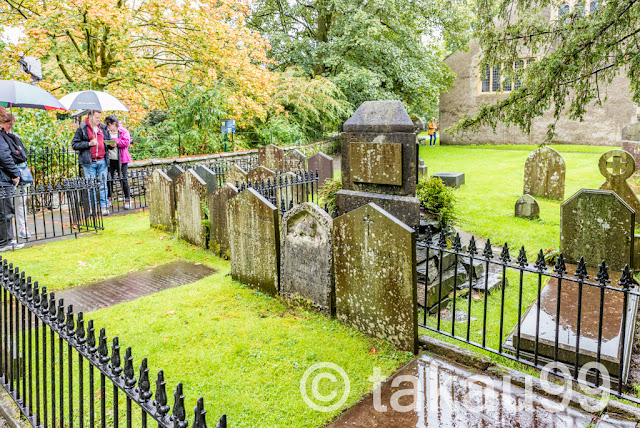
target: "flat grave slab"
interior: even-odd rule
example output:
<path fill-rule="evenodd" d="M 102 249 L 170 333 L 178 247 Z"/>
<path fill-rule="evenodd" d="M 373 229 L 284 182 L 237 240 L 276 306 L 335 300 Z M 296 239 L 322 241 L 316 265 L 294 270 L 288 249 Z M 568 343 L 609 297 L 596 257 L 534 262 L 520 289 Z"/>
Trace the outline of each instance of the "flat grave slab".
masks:
<path fill-rule="evenodd" d="M 116 277 L 56 293 L 56 298 L 64 299 L 65 306 L 72 304 L 75 313 L 82 312 L 86 313 L 125 302 L 130 301 L 168 289 L 188 284 L 214 274 L 218 271 L 202 264 L 183 261 L 178 261 L 141 271 Z"/>
<path fill-rule="evenodd" d="M 613 377 L 618 377 L 620 365 L 620 350 L 624 348 L 623 377 L 628 375 L 638 303 L 634 295 L 629 295 L 626 332 L 624 344 L 621 337 L 622 331 L 623 293 L 605 289 L 602 328 L 601 362 Z M 560 301 L 560 318 L 558 359 L 573 368 L 575 360 L 577 332 L 578 283 L 562 281 Z M 579 350 L 579 366 L 597 360 L 597 351 L 599 332 L 599 320 L 600 288 L 592 285 L 583 285 L 581 311 L 581 320 Z M 554 358 L 554 353 L 557 310 L 558 280 L 551 277 L 541 293 L 539 337 L 538 351 L 541 362 Z M 522 319 L 520 342 L 521 356 L 533 358 L 535 350 L 536 326 L 538 306 L 536 299 L 525 313 Z M 507 349 L 514 350 L 517 345 L 517 325 L 506 344 Z M 609 272 L 610 286 L 617 287 L 622 274 L 615 272 Z M 575 278 L 576 265 L 567 265 L 567 277 Z M 598 270 L 594 268 L 588 268 L 589 281 L 593 282 Z"/>
<path fill-rule="evenodd" d="M 432 175 L 441 179 L 445 185 L 449 187 L 458 188 L 465 183 L 465 175 L 466 174 L 462 173 L 441 172 Z"/>

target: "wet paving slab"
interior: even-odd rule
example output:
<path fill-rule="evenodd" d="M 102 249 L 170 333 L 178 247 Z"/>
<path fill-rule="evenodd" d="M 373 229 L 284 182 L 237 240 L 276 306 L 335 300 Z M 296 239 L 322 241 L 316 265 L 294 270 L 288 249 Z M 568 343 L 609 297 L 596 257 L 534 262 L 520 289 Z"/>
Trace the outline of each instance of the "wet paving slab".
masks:
<path fill-rule="evenodd" d="M 424 355 L 415 359 L 378 388 L 328 426 L 332 428 L 397 427 L 463 427 L 467 428 L 486 427 L 532 428 L 553 427 L 577 427 L 600 426 L 597 417 L 560 404 L 499 379 L 474 372 L 462 366 L 432 356 Z"/>
<path fill-rule="evenodd" d="M 164 290 L 188 284 L 199 280 L 217 272 L 217 270 L 202 264 L 184 261 L 177 261 L 148 269 L 121 276 L 59 292 L 56 292 L 56 298 L 64 299 L 65 307 L 72 303 L 75 314 L 81 311 L 85 313 L 129 301 Z"/>

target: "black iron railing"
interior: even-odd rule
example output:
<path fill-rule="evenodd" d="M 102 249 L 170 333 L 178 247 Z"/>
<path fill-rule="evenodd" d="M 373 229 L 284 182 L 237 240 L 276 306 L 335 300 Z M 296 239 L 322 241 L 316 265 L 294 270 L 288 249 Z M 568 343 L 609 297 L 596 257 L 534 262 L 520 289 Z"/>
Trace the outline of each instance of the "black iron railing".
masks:
<path fill-rule="evenodd" d="M 111 213 L 117 213 L 132 210 L 146 209 L 148 207 L 147 194 L 147 180 L 153 170 L 149 168 L 141 168 L 133 170 L 121 175 L 116 172 L 112 175 L 108 173 L 104 189 L 107 193 L 108 209 Z M 128 197 L 124 187 L 128 185 Z"/>
<path fill-rule="evenodd" d="M 48 293 L 17 267 L 3 258 L 1 267 L 0 312 L 0 381 L 29 423 L 35 427 L 83 427 L 108 426 L 117 427 L 124 422 L 128 428 L 133 425 L 146 427 L 149 422 L 157 423 L 158 427 L 188 427 L 182 384 L 176 385 L 172 410 L 169 405 L 163 371 L 158 371 L 155 383 L 155 397 L 151 387 L 150 376 L 146 358 L 141 359 L 136 379 L 131 347 L 126 349 L 123 362 L 118 337 L 112 337 L 110 355 L 108 349 L 108 340 L 104 327 L 97 333 L 92 319 L 85 324 L 83 312 L 74 315 L 72 306 L 65 307 L 61 298 L 56 301 L 54 293 Z M 206 428 L 203 398 L 199 398 L 190 419 L 194 428 Z M 222 416 L 217 427 L 226 428 L 226 416 Z"/>
<path fill-rule="evenodd" d="M 305 202 L 313 202 L 319 205 L 319 180 L 318 171 L 308 171 L 286 172 L 280 171 L 276 177 L 272 179 L 242 183 L 234 183 L 240 192 L 248 188 L 252 188 L 259 193 L 279 209 L 281 215 L 295 206 Z"/>
<path fill-rule="evenodd" d="M 99 188 L 99 184 L 96 180 L 77 178 L 69 180 L 65 180 L 55 186 L 34 186 L 0 187 L 0 202 L 2 206 L 9 210 L 10 215 L 5 219 L 0 218 L 0 236 L 6 236 L 14 248 L 20 244 L 30 241 L 39 241 L 59 237 L 79 234 L 103 229 L 102 212 L 95 203 Z"/>
<path fill-rule="evenodd" d="M 418 251 L 426 252 L 424 268 L 418 271 L 420 316 L 419 326 L 436 333 L 535 368 L 543 370 L 548 363 L 564 365 L 565 371 L 553 369 L 553 373 L 592 388 L 599 389 L 640 404 L 640 399 L 627 394 L 624 385 L 627 374 L 624 362 L 629 361 L 636 320 L 627 315 L 636 313 L 639 293 L 628 265 L 620 273 L 611 272 L 603 261 L 597 269 L 588 268 L 582 257 L 569 273 L 565 258 L 560 253 L 550 269 L 542 249 L 537 253 L 534 264 L 530 262 L 523 246 L 513 258 L 506 243 L 496 255 L 489 239 L 482 250 L 477 248 L 475 239 L 471 238 L 468 247 L 464 248 L 458 235 L 449 239 L 443 233 L 434 239 L 428 229 L 423 239 L 418 242 Z M 618 347 L 611 352 L 612 339 L 617 340 Z M 582 371 L 591 362 L 599 366 Z M 618 284 L 610 284 L 614 275 Z"/>
<path fill-rule="evenodd" d="M 58 147 L 54 147 L 36 148 L 30 147 L 27 152 L 27 163 L 31 169 L 34 179 L 35 186 L 61 183 L 64 180 L 78 177 L 81 169 L 78 165 L 77 160 L 77 153 L 67 147 L 62 146 Z"/>

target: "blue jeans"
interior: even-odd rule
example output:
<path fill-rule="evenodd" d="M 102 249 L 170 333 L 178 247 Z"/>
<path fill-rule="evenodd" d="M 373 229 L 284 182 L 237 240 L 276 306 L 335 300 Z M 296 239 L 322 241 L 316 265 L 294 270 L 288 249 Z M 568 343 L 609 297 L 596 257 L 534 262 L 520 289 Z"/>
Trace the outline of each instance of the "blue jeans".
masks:
<path fill-rule="evenodd" d="M 430 147 L 431 145 L 435 146 L 436 145 L 436 141 L 437 135 L 435 131 L 433 134 L 429 136 L 430 138 Z"/>
<path fill-rule="evenodd" d="M 103 159 L 99 161 L 94 161 L 89 165 L 85 165 L 83 166 L 85 177 L 91 177 L 98 178 L 100 182 L 99 187 L 99 194 L 100 204 L 103 210 L 107 208 L 107 190 L 106 186 L 107 180 L 107 168 L 106 161 Z M 89 199 L 91 204 L 91 193 L 90 191 Z"/>

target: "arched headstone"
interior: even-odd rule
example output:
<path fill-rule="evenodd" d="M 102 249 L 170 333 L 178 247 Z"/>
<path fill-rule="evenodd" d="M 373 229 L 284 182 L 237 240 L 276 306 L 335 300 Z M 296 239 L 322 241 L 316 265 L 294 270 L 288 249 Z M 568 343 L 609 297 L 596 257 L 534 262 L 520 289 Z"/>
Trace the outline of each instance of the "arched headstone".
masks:
<path fill-rule="evenodd" d="M 530 154 L 525 163 L 524 180 L 524 189 L 522 193 L 549 199 L 564 200 L 564 195 L 566 168 L 564 160 L 560 154 L 552 148 L 546 146 L 539 148 Z"/>
<path fill-rule="evenodd" d="M 311 301 L 314 306 L 331 315 L 334 305 L 333 254 L 333 219 L 314 203 L 303 203 L 295 207 L 284 215 L 282 219 L 281 266 L 281 293 L 288 296 L 297 296 Z"/>

